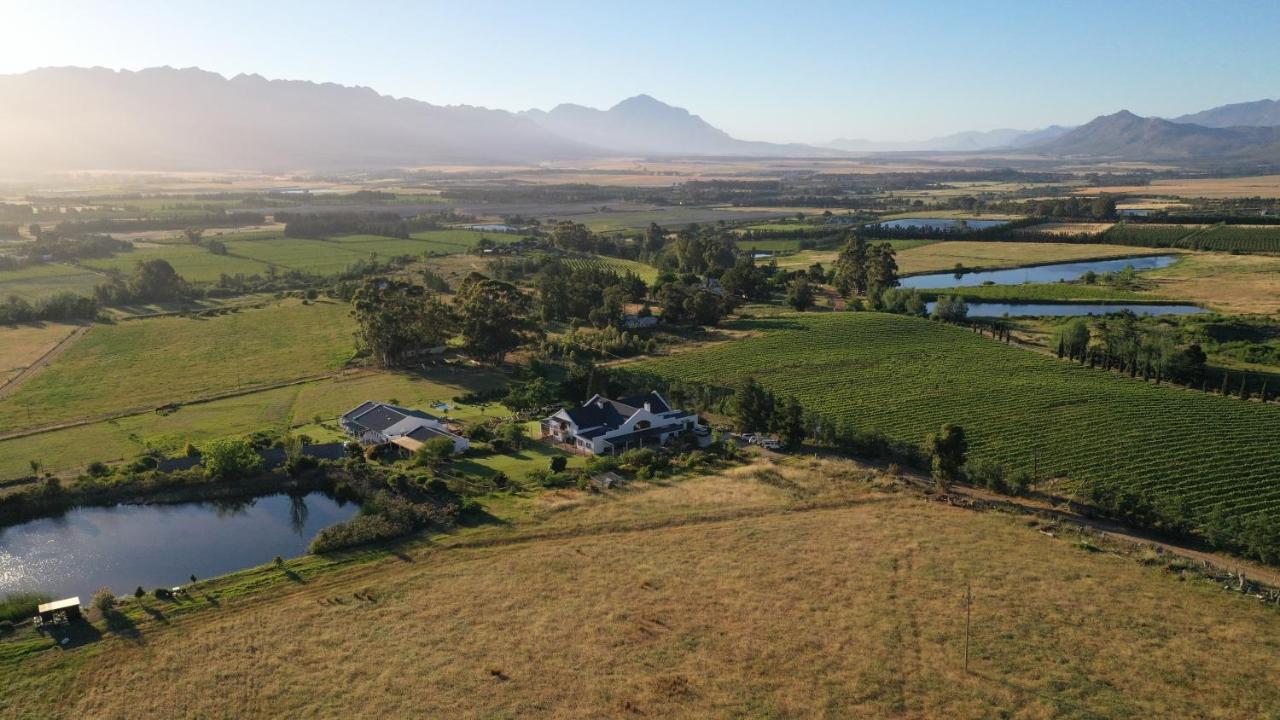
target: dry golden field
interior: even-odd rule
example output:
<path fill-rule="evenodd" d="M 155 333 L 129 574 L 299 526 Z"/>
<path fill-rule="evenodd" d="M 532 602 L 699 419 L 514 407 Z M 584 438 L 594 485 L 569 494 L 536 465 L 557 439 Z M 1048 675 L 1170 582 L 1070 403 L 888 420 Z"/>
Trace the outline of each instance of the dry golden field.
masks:
<path fill-rule="evenodd" d="M 1233 255 L 1222 253 L 1193 253 L 1171 267 L 1142 274 L 1158 284 L 1152 292 L 1160 296 L 1184 299 L 1204 304 L 1220 312 L 1235 313 L 1280 313 L 1280 257 L 1260 255 Z"/>
<path fill-rule="evenodd" d="M 1210 198 L 1251 197 L 1264 197 L 1271 198 L 1280 197 L 1280 174 L 1248 177 L 1156 180 L 1147 185 L 1101 187 L 1078 191 L 1092 195 L 1101 192 L 1119 194 L 1176 196 Z"/>
<path fill-rule="evenodd" d="M 48 352 L 73 333 L 78 326 L 60 323 L 43 322 L 39 323 L 8 326 L 0 325 L 0 388 L 6 383 Z"/>
<path fill-rule="evenodd" d="M 19 718 L 251 717 L 648 718 L 1035 718 L 1272 718 L 1280 707 L 1275 661 L 1280 654 L 1280 612 L 1207 583 L 1120 556 L 1080 549 L 1068 534 L 1053 538 L 1018 517 L 964 510 L 926 501 L 848 463 L 794 460 L 777 465 L 764 461 L 717 476 L 636 486 L 601 497 L 566 490 L 495 510 L 512 524 L 412 546 L 376 562 L 265 584 L 263 589 L 187 615 L 140 620 L 135 638 L 113 636 L 75 651 L 50 651 L 0 665 L 8 680 L 0 715 Z M 971 665 L 963 670 L 966 582 L 973 587 Z M 196 588 L 196 600 L 219 591 L 217 581 Z"/>

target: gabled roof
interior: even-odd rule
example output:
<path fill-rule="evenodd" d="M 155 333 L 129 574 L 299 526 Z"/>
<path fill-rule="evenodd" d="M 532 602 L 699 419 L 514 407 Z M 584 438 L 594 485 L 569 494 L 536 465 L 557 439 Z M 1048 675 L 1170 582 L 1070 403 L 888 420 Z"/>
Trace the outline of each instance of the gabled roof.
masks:
<path fill-rule="evenodd" d="M 650 412 L 661 415 L 672 411 L 663 398 L 655 391 L 614 400 L 598 395 L 593 396 L 580 407 L 568 409 L 564 411 L 569 418 L 580 430 L 579 435 L 586 437 L 593 437 L 581 431 L 599 427 L 610 429 L 616 429 L 648 403 Z"/>
<path fill-rule="evenodd" d="M 358 406 L 344 415 L 343 420 L 349 423 L 356 424 L 368 430 L 383 433 L 397 424 L 409 418 L 415 418 L 425 420 L 437 420 L 435 417 L 423 412 L 383 403 L 377 403 L 368 401 Z"/>
<path fill-rule="evenodd" d="M 669 412 L 671 409 L 658 392 L 652 391 L 646 394 L 642 394 L 620 398 L 619 402 L 634 408 L 640 408 L 644 406 L 647 401 L 650 405 L 649 411 L 658 414 Z"/>

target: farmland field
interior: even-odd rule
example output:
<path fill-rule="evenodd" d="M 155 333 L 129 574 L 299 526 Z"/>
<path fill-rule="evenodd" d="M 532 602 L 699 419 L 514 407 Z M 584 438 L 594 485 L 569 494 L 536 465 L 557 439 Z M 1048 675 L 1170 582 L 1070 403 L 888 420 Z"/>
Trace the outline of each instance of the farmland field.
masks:
<path fill-rule="evenodd" d="M 257 431 L 283 433 L 292 429 L 319 441 L 340 438 L 334 418 L 366 400 L 394 402 L 430 411 L 432 402 L 443 401 L 452 405 L 448 417 L 464 419 L 479 416 L 505 414 L 504 407 L 454 406 L 452 398 L 470 391 L 491 388 L 504 382 L 499 375 L 485 371 L 442 368 L 425 375 L 383 372 L 334 377 L 310 383 L 261 391 L 240 396 L 183 406 L 168 415 L 149 412 L 112 420 L 0 441 L 0 480 L 23 476 L 29 472 L 28 460 L 39 460 L 47 471 L 58 473 L 79 470 L 91 462 L 128 460 L 151 448 L 170 454 L 178 453 L 188 441 L 198 445 L 220 437 L 238 437 Z M 318 416 L 324 425 L 314 424 Z"/>
<path fill-rule="evenodd" d="M 657 268 L 637 261 L 605 256 L 596 255 L 588 257 L 575 257 L 567 259 L 566 263 L 571 267 L 596 267 L 605 268 L 620 273 L 630 272 L 638 276 L 645 282 L 651 284 L 656 280 L 658 273 Z"/>
<path fill-rule="evenodd" d="M 323 275 L 341 272 L 360 260 L 368 260 L 372 250 L 362 251 L 357 244 L 350 250 L 339 244 L 316 240 L 293 238 L 276 238 L 267 240 L 228 242 L 228 248 L 231 253 L 253 259 L 264 265 L 270 264 L 282 268 Z"/>
<path fill-rule="evenodd" d="M 1236 255 L 1202 252 L 1185 255 L 1181 261 L 1169 267 L 1142 273 L 1144 278 L 1154 281 L 1157 285 L 1153 292 L 1161 296 L 1194 301 L 1223 312 L 1246 313 L 1280 313 L 1280 257 L 1257 255 Z"/>
<path fill-rule="evenodd" d="M 265 264 L 241 257 L 214 254 L 203 248 L 189 244 L 175 245 L 138 248 L 129 252 L 119 253 L 107 258 L 88 259 L 81 261 L 84 266 L 98 270 L 117 270 L 126 275 L 130 274 L 139 263 L 154 259 L 163 259 L 170 263 L 178 274 L 190 282 L 216 282 L 222 274 L 233 275 L 240 274 L 249 275 L 266 273 L 267 268 Z"/>
<path fill-rule="evenodd" d="M 13 326 L 0 325 L 0 387 L 22 371 L 72 333 L 79 326 L 59 323 L 46 322 Z"/>
<path fill-rule="evenodd" d="M 920 443 L 945 422 L 959 423 L 967 430 L 972 458 L 998 461 L 1013 471 L 1038 469 L 1040 478 L 1062 477 L 1070 487 L 1098 486 L 1137 492 L 1158 504 L 1183 503 L 1197 519 L 1216 508 L 1239 514 L 1266 512 L 1280 520 L 1280 477 L 1274 471 L 1280 461 L 1280 406 L 1242 401 L 1132 380 L 1004 345 L 962 329 L 920 319 L 874 313 L 841 313 L 762 320 L 750 325 L 760 336 L 626 366 L 668 377 L 732 386 L 740 377 L 752 376 L 782 396 L 794 395 L 810 409 L 905 442 Z"/>
<path fill-rule="evenodd" d="M 92 295 L 93 288 L 105 280 L 101 275 L 68 265 L 60 264 L 42 264 L 11 271 L 0 271 L 0 300 L 13 294 L 31 303 L 61 292 L 71 292 L 83 295 Z"/>
<path fill-rule="evenodd" d="M 905 246 L 896 243 L 898 268 L 902 274 L 916 274 L 951 270 L 958 263 L 970 268 L 994 269 L 1061 262 L 1152 254 L 1158 251 L 1117 245 L 1016 242 L 950 241 L 938 242 L 909 240 Z M 838 257 L 838 251 L 802 253 L 778 260 L 781 267 L 802 267 L 817 261 L 828 267 Z M 1158 254 L 1169 253 L 1166 249 Z"/>
<path fill-rule="evenodd" d="M 185 717 L 523 717 L 534 707 L 538 717 L 913 718 L 1260 718 L 1280 701 L 1280 690 L 1271 679 L 1280 614 L 1215 585 L 1108 554 L 1087 553 L 1002 513 L 979 514 L 872 489 L 868 471 L 845 463 L 756 464 L 715 475 L 635 486 L 605 495 L 559 490 L 498 511 L 504 523 L 382 550 L 285 561 L 287 572 L 270 565 L 199 583 L 186 602 L 125 601 L 132 634 L 105 632 L 101 642 L 70 652 L 43 650 L 48 640 L 0 642 L 0 670 L 10 682 L 0 697 L 0 715 L 21 719 L 179 715 Z M 962 671 L 965 581 L 974 593 L 971 672 Z M 843 506 L 814 510 L 803 505 L 809 497 L 837 499 Z"/>
<path fill-rule="evenodd" d="M 1170 299 L 1158 294 L 1118 289 L 1107 285 L 1093 285 L 1078 283 L 1026 283 L 1017 285 L 997 285 L 962 287 L 927 292 L 931 294 L 958 295 L 969 299 L 1011 301 L 1103 301 L 1152 302 Z"/>
<path fill-rule="evenodd" d="M 339 369 L 354 352 L 353 324 L 346 304 L 322 302 L 311 305 L 288 302 L 259 309 L 239 310 L 211 318 L 163 317 L 96 326 L 47 368 L 0 401 L 0 432 L 137 407 L 155 406 L 267 383 L 276 382 Z"/>

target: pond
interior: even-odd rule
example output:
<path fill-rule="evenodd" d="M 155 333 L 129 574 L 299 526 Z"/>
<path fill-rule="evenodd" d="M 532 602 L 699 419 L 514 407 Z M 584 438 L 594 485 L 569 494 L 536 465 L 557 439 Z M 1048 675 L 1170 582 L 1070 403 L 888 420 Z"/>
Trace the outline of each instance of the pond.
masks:
<path fill-rule="evenodd" d="M 901 288 L 932 289 L 981 286 L 988 283 L 996 285 L 1013 285 L 1027 283 L 1050 283 L 1078 280 L 1090 271 L 1100 275 L 1109 272 L 1118 272 L 1129 266 L 1139 271 L 1163 268 L 1173 264 L 1179 257 L 1172 255 L 1157 255 L 1103 260 L 1072 262 L 988 271 L 968 272 L 957 278 L 955 272 L 946 272 L 915 275 L 901 278 Z"/>
<path fill-rule="evenodd" d="M 904 218 L 880 222 L 879 226 L 883 228 L 902 230 L 914 228 L 921 231 L 936 232 L 963 232 L 1001 226 L 1007 224 L 1005 220 L 962 219 L 932 218 Z"/>
<path fill-rule="evenodd" d="M 968 317 L 1000 317 L 1007 314 L 1011 317 L 1070 316 L 1103 315 L 1129 310 L 1139 315 L 1185 315 L 1207 312 L 1204 308 L 1193 305 L 1181 304 L 1137 304 L 1115 303 L 1020 303 L 968 302 Z M 932 312 L 935 303 L 931 302 L 926 304 L 928 312 Z"/>
<path fill-rule="evenodd" d="M 282 494 L 232 501 L 80 508 L 56 518 L 39 519 L 0 530 L 0 594 L 25 591 L 44 592 L 58 598 L 78 595 L 86 606 L 96 590 L 106 585 L 118 594 L 132 593 L 138 585 L 147 590 L 184 584 L 192 573 L 201 579 L 269 562 L 275 557 L 300 556 L 320 529 L 351 518 L 359 510 L 355 503 L 341 503 L 321 492 L 293 496 Z"/>

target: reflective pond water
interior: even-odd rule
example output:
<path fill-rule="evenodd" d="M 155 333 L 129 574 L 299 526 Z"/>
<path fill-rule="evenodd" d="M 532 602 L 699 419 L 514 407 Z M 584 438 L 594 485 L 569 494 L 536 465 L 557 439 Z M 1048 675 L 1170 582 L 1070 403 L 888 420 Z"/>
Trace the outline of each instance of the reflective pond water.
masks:
<path fill-rule="evenodd" d="M 106 585 L 118 594 L 132 593 L 138 585 L 148 590 L 186 583 L 192 573 L 201 579 L 272 561 L 275 556 L 290 557 L 301 555 L 320 529 L 352 517 L 359 510 L 355 503 L 340 503 L 323 493 L 292 496 L 283 494 L 229 501 L 156 505 L 123 505 L 76 509 L 56 518 L 39 519 L 0 530 L 0 594 L 19 591 L 39 591 L 58 597 L 78 595 L 85 606 L 96 590 Z"/>
<path fill-rule="evenodd" d="M 1129 310 L 1139 315 L 1185 315 L 1207 312 L 1204 308 L 1193 305 L 1179 304 L 1071 303 L 1020 303 L 968 302 L 968 317 L 1000 317 L 1007 314 L 1011 317 L 1070 316 L 1103 315 Z M 931 313 L 935 304 L 931 301 L 927 306 L 927 310 Z"/>
<path fill-rule="evenodd" d="M 1107 272 L 1119 272 L 1130 266 L 1139 271 L 1163 268 L 1173 264 L 1178 258 L 1172 254 L 1065 263 L 977 272 L 968 272 L 959 277 L 953 272 L 946 272 L 917 275 L 901 278 L 901 288 L 932 289 L 981 286 L 989 282 L 996 285 L 1013 285 L 1027 283 L 1049 283 L 1078 280 L 1090 271 L 1100 275 Z"/>

